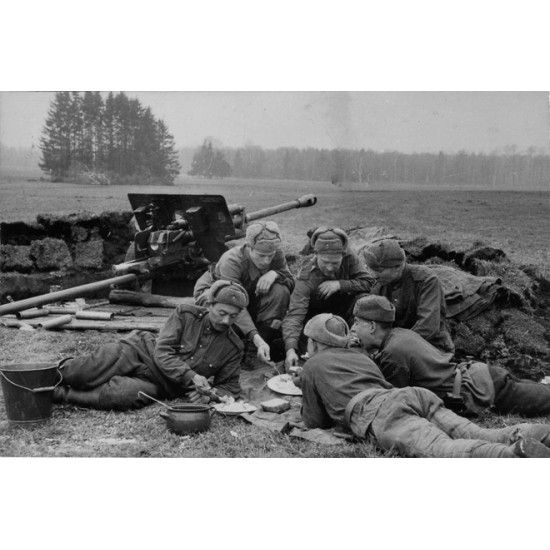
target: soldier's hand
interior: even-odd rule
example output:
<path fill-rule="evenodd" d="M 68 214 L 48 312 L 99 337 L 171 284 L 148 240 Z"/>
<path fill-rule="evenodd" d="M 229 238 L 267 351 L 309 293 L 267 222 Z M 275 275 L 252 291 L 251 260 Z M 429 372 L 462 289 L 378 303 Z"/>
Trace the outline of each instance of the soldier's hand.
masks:
<path fill-rule="evenodd" d="M 320 284 L 317 290 L 317 293 L 320 299 L 327 299 L 334 294 L 340 290 L 340 283 L 337 281 L 325 281 Z"/>
<path fill-rule="evenodd" d="M 288 368 L 294 366 L 298 366 L 299 359 L 297 354 L 295 350 L 291 349 L 286 352 L 286 356 L 284 364 L 285 368 L 285 371 L 288 372 Z"/>
<path fill-rule="evenodd" d="M 257 356 L 261 359 L 267 362 L 271 361 L 270 360 L 270 348 L 268 344 L 264 341 L 262 340 L 260 344 L 257 348 Z"/>
<path fill-rule="evenodd" d="M 278 275 L 275 271 L 271 270 L 266 273 L 260 277 L 257 283 L 255 293 L 257 295 L 264 295 L 268 293 L 271 287 L 275 281 Z"/>
<path fill-rule="evenodd" d="M 201 389 L 201 388 L 205 389 L 209 389 L 210 385 L 206 377 L 196 374 L 193 378 L 193 382 L 197 390 Z"/>
<path fill-rule="evenodd" d="M 191 392 L 188 396 L 188 398 L 191 403 L 195 403 L 206 404 L 210 402 L 211 400 L 209 396 L 208 395 L 204 395 L 195 390 Z"/>
<path fill-rule="evenodd" d="M 293 384 L 299 388 L 301 388 L 301 382 L 302 378 L 303 368 L 299 367 L 297 367 L 295 371 L 290 372 L 291 377 L 292 377 Z"/>

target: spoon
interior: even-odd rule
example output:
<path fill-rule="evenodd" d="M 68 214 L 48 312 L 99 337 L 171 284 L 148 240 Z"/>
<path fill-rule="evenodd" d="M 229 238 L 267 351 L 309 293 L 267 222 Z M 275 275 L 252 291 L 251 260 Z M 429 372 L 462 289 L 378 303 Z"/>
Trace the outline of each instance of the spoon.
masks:
<path fill-rule="evenodd" d="M 172 407 L 156 399 L 142 391 L 138 391 L 138 395 L 140 395 L 140 394 L 149 399 L 169 409 L 173 408 Z"/>

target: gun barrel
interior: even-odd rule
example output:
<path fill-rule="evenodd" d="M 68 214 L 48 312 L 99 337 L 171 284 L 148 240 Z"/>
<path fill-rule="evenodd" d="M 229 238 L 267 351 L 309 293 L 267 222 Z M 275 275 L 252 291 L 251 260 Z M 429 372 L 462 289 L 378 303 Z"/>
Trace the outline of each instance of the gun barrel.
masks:
<path fill-rule="evenodd" d="M 54 292 L 25 299 L 0 306 L 0 315 L 18 312 L 35 307 L 39 307 L 46 304 L 78 297 L 89 293 L 108 288 L 112 285 L 126 283 L 136 280 L 136 275 L 131 274 L 124 275 L 75 287 Z"/>
<path fill-rule="evenodd" d="M 296 208 L 307 207 L 315 205 L 317 201 L 317 197 L 312 194 L 308 194 L 291 201 L 257 211 L 246 215 L 246 222 L 249 223 L 258 219 L 264 218 Z"/>
<path fill-rule="evenodd" d="M 312 206 L 316 204 L 317 200 L 316 196 L 312 194 L 308 194 L 291 201 L 256 211 L 246 215 L 245 223 L 250 223 L 259 219 L 268 217 L 278 213 L 284 212 L 293 209 Z"/>

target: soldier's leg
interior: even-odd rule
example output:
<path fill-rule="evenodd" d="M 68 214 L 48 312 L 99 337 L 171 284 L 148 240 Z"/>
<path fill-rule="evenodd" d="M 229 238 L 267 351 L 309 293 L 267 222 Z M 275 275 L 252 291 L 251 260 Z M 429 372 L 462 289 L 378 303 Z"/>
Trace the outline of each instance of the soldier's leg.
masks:
<path fill-rule="evenodd" d="M 103 345 L 91 354 L 70 358 L 63 361 L 60 366 L 61 373 L 63 377 L 63 385 L 68 386 L 81 390 L 89 390 L 107 382 L 114 376 L 131 372 L 140 361 L 136 353 L 132 347 L 120 342 Z"/>
<path fill-rule="evenodd" d="M 124 410 L 140 408 L 152 404 L 151 400 L 137 394 L 141 391 L 157 399 L 162 399 L 166 397 L 164 391 L 156 384 L 152 381 L 139 377 L 115 376 L 107 383 L 100 387 L 101 391 L 99 397 L 99 408 L 103 409 Z"/>
<path fill-rule="evenodd" d="M 143 407 L 152 404 L 151 400 L 139 395 L 138 392 L 141 391 L 157 399 L 161 399 L 165 397 L 164 391 L 153 382 L 142 378 L 132 377 L 114 376 L 110 381 L 95 388 L 89 391 L 77 390 L 69 387 L 64 389 L 64 393 L 58 402 L 68 403 L 85 407 L 106 410 L 125 410 Z"/>
<path fill-rule="evenodd" d="M 433 393 L 421 388 L 403 388 L 394 390 L 379 409 L 369 429 L 384 450 L 395 450 L 405 456 L 418 457 L 465 458 L 494 458 L 498 457 L 509 458 L 517 456 L 513 446 L 476 439 L 456 439 L 451 436 L 451 430 L 445 422 L 437 423 L 431 421 L 443 405 L 442 401 Z"/>
<path fill-rule="evenodd" d="M 287 312 L 290 299 L 290 292 L 288 288 L 280 283 L 275 282 L 271 287 L 268 293 L 259 297 L 256 301 L 256 319 L 257 323 L 272 323 L 272 321 L 279 321 L 279 325 L 273 328 L 279 328 L 282 320 Z"/>
<path fill-rule="evenodd" d="M 502 367 L 498 366 L 487 366 L 495 387 L 495 397 L 494 408 L 496 412 L 503 413 L 515 413 L 527 416 L 544 416 L 550 414 L 550 385 L 543 384 L 528 380 L 519 379 Z"/>
<path fill-rule="evenodd" d="M 259 297 L 255 300 L 256 312 L 255 324 L 261 337 L 270 345 L 271 351 L 271 359 L 276 362 L 284 360 L 285 356 L 284 344 L 282 338 L 281 328 L 282 320 L 287 311 L 290 298 L 290 290 L 285 286 L 278 283 L 274 283 L 267 294 Z"/>
<path fill-rule="evenodd" d="M 431 422 L 454 438 L 478 439 L 496 443 L 508 444 L 520 443 L 523 441 L 531 441 L 531 447 L 535 447 L 539 442 L 550 449 L 550 424 L 540 424 L 522 423 L 506 427 L 493 429 L 483 428 L 461 416 L 457 415 L 444 407 L 440 407 L 431 415 Z M 538 456 L 548 456 L 543 449 L 538 449 Z"/>

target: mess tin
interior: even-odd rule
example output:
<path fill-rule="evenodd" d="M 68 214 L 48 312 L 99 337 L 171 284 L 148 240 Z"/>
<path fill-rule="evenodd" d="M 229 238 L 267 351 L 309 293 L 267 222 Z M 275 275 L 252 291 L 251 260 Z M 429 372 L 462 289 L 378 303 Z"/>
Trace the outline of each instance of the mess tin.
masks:
<path fill-rule="evenodd" d="M 210 405 L 190 403 L 167 407 L 167 411 L 162 411 L 158 414 L 166 420 L 166 424 L 169 430 L 179 435 L 185 435 L 193 433 L 203 432 L 208 430 L 211 422 L 212 408 Z"/>

